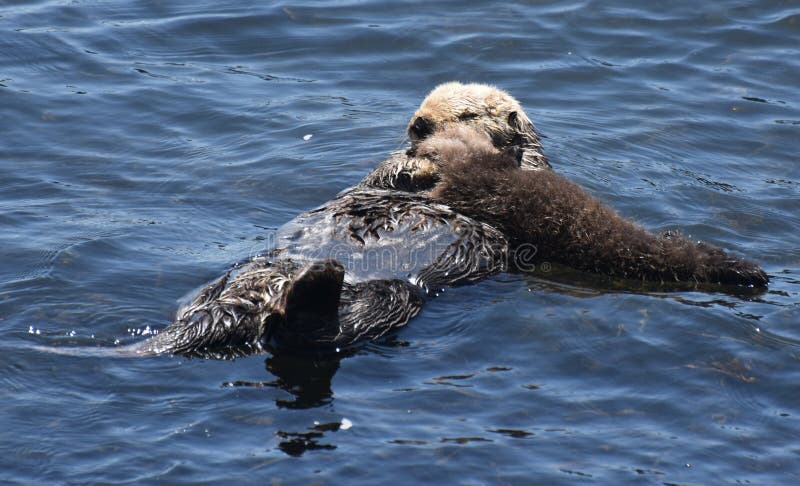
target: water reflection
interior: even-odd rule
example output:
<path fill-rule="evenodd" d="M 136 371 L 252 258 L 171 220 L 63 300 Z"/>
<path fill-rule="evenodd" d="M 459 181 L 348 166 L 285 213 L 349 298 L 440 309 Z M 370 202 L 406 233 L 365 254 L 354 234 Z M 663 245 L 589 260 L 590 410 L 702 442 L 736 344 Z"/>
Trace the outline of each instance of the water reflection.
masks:
<path fill-rule="evenodd" d="M 269 356 L 265 361 L 266 370 L 277 378 L 272 381 L 257 382 L 251 381 L 237 381 L 225 383 L 224 386 L 241 387 L 274 387 L 285 391 L 291 395 L 291 399 L 277 398 L 275 402 L 279 408 L 292 409 L 305 409 L 317 407 L 330 403 L 334 394 L 331 387 L 332 378 L 338 370 L 343 355 L 335 355 L 313 356 L 289 353 L 277 353 Z"/>
<path fill-rule="evenodd" d="M 316 424 L 305 432 L 293 432 L 277 431 L 276 434 L 283 439 L 279 444 L 278 448 L 285 453 L 291 456 L 300 456 L 308 450 L 332 450 L 337 448 L 337 445 L 322 443 L 320 442 L 323 437 L 325 432 L 338 431 L 341 427 L 340 423 L 333 422 L 333 423 Z"/>
<path fill-rule="evenodd" d="M 333 395 L 331 384 L 332 379 L 339 368 L 341 357 L 313 358 L 303 356 L 280 354 L 275 354 L 265 360 L 266 369 L 276 377 L 275 385 L 291 394 L 293 399 L 276 399 L 277 407 L 292 409 L 300 409 L 317 407 L 331 402 Z"/>
<path fill-rule="evenodd" d="M 328 404 L 333 400 L 332 379 L 339 368 L 341 359 L 354 353 L 312 356 L 278 352 L 269 356 L 265 361 L 265 369 L 276 378 L 275 380 L 262 382 L 240 381 L 225 383 L 224 386 L 243 387 L 273 387 L 287 392 L 291 398 L 276 398 L 275 403 L 279 409 L 310 409 Z M 299 456 L 309 450 L 336 449 L 335 445 L 322 442 L 325 432 L 339 431 L 344 425 L 338 422 L 316 423 L 306 431 L 276 431 L 276 435 L 282 439 L 278 445 L 278 449 L 291 456 Z"/>

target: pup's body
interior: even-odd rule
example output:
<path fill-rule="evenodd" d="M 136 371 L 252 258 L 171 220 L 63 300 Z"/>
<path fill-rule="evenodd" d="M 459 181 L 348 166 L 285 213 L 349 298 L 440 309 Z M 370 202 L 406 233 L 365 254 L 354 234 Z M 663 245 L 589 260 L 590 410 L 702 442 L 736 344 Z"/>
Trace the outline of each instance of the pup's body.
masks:
<path fill-rule="evenodd" d="M 581 270 L 615 277 L 655 281 L 678 281 L 763 286 L 769 281 L 765 272 L 753 262 L 728 255 L 721 249 L 705 243 L 695 243 L 679 235 L 656 236 L 618 214 L 578 186 L 552 171 L 532 171 L 520 170 L 518 161 L 496 149 L 485 135 L 472 129 L 455 127 L 433 135 L 419 145 L 416 155 L 433 159 L 438 167 L 439 180 L 431 194 L 434 200 L 445 203 L 460 213 L 492 225 L 504 233 L 513 247 L 523 244 L 535 245 L 537 259 L 556 262 Z"/>

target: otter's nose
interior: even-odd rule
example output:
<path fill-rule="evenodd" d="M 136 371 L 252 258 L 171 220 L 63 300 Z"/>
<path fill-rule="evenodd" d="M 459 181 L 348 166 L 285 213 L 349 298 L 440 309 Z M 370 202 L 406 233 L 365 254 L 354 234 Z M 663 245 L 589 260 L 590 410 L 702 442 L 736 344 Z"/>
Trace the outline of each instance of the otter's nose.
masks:
<path fill-rule="evenodd" d="M 417 117 L 409 128 L 409 136 L 414 140 L 420 140 L 425 138 L 430 135 L 433 131 L 433 125 L 428 120 L 423 117 Z"/>

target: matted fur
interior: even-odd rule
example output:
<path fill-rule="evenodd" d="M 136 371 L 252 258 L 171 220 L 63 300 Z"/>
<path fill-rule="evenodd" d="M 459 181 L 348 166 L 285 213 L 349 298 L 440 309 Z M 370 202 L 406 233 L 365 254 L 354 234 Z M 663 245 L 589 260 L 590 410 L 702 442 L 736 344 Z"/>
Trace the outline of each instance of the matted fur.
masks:
<path fill-rule="evenodd" d="M 621 216 L 572 182 L 551 171 L 519 171 L 517 160 L 497 150 L 483 134 L 465 127 L 452 127 L 432 136 L 420 144 L 417 154 L 431 158 L 438 165 L 440 180 L 431 194 L 434 199 L 447 204 L 461 213 L 492 225 L 504 232 L 512 245 L 531 244 L 537 247 L 537 259 L 561 263 L 582 270 L 616 277 L 657 281 L 686 281 L 763 286 L 769 281 L 766 273 L 755 263 L 729 255 L 719 248 L 702 242 L 696 243 L 676 234 L 657 236 Z"/>
<path fill-rule="evenodd" d="M 278 233 L 276 247 L 268 254 L 243 263 L 202 289 L 189 305 L 180 309 L 171 325 L 136 348 L 140 355 L 168 353 L 205 357 L 233 357 L 262 351 L 266 348 L 325 352 L 350 346 L 362 341 L 381 338 L 405 326 L 421 309 L 428 290 L 474 282 L 506 269 L 508 243 L 502 233 L 489 225 L 468 218 L 422 195 L 395 191 L 353 189 L 317 208 L 300 215 L 284 227 L 284 236 Z M 378 272 L 368 278 L 357 273 L 364 262 L 376 266 L 363 271 Z M 399 245 L 417 249 L 412 252 L 393 251 Z M 346 270 L 353 278 L 352 282 L 344 280 Z"/>

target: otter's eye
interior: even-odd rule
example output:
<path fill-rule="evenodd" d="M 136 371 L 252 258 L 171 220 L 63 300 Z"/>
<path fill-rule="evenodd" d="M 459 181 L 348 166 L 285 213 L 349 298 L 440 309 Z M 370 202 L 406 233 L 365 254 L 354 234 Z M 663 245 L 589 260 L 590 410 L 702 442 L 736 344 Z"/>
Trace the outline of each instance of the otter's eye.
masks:
<path fill-rule="evenodd" d="M 433 131 L 433 125 L 426 119 L 422 117 L 417 117 L 412 125 L 409 129 L 410 134 L 413 138 L 418 139 L 422 139 L 430 135 Z"/>
<path fill-rule="evenodd" d="M 478 118 L 478 115 L 476 113 L 466 112 L 459 115 L 458 118 L 461 121 L 465 121 L 473 119 Z"/>

